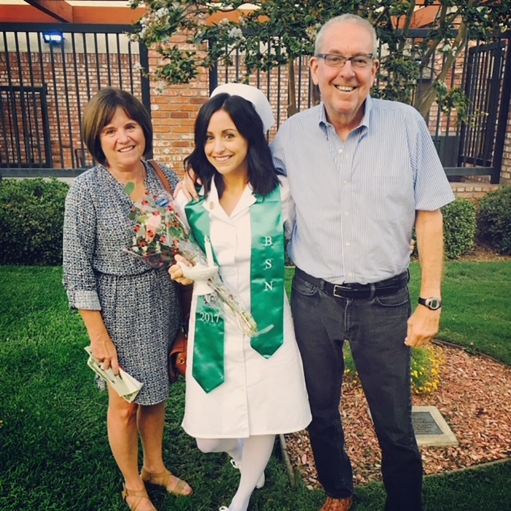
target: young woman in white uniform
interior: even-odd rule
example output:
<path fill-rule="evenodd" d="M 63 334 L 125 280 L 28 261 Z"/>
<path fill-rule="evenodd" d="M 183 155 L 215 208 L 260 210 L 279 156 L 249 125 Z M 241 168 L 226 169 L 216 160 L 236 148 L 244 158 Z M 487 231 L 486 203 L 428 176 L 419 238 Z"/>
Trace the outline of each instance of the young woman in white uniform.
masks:
<path fill-rule="evenodd" d="M 293 226 L 294 208 L 286 178 L 276 173 L 264 134 L 274 122 L 270 105 L 261 91 L 248 85 L 226 84 L 216 89 L 210 99 L 200 110 L 195 127 L 195 149 L 185 162 L 187 168 L 192 169 L 202 184 L 199 201 L 188 202 L 183 192 L 176 196 L 176 206 L 201 245 L 208 235 L 223 282 L 253 315 L 260 330 L 271 329 L 256 338 L 246 335 L 227 312 L 221 321 L 204 322 L 204 318 L 215 316 L 207 313 L 207 301 L 194 290 L 189 331 L 185 416 L 182 425 L 186 432 L 197 439 L 198 447 L 205 452 L 228 452 L 234 465 L 241 470 L 240 484 L 228 508 L 222 506 L 221 511 L 246 511 L 254 488 L 264 485 L 264 471 L 273 449 L 275 435 L 304 429 L 311 419 L 301 360 L 296 342 L 290 309 L 284 289 L 284 232 L 290 235 Z M 192 283 L 183 274 L 182 266 L 175 264 L 169 269 L 172 279 L 184 284 Z M 177 261 L 189 263 L 177 255 Z"/>

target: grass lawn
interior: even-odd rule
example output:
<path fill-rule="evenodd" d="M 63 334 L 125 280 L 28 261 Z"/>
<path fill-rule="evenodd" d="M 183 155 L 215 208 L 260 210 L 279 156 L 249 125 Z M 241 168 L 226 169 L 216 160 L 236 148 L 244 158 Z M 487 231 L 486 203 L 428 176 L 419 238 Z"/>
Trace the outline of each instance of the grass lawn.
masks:
<path fill-rule="evenodd" d="M 107 396 L 95 390 L 83 347 L 89 342 L 79 316 L 69 310 L 61 281 L 61 268 L 19 267 L 0 267 L 0 501 L 1 511 L 37 510 L 58 511 L 115 511 L 129 509 L 120 499 L 121 478 L 109 450 L 105 424 Z M 508 297 L 511 293 L 511 262 L 485 263 L 447 263 L 443 295 L 445 302 L 440 337 L 489 354 L 511 364 L 511 329 Z M 169 468 L 188 480 L 196 492 L 192 498 L 176 498 L 159 489 L 149 489 L 157 510 L 217 511 L 221 505 L 227 505 L 237 485 L 238 475 L 229 464 L 226 454 L 201 454 L 181 428 L 184 382 L 173 386 L 167 409 L 167 423 L 164 446 Z M 425 511 L 495 511 L 509 508 L 511 500 L 511 462 L 471 471 L 425 478 Z M 290 486 L 277 445 L 267 471 L 267 486 L 254 494 L 249 511 L 318 511 L 324 499 L 323 491 L 308 491 L 299 478 L 295 488 Z M 357 488 L 356 511 L 383 510 L 384 493 L 380 484 Z M 413 266 L 412 294 L 417 294 L 417 266 Z"/>

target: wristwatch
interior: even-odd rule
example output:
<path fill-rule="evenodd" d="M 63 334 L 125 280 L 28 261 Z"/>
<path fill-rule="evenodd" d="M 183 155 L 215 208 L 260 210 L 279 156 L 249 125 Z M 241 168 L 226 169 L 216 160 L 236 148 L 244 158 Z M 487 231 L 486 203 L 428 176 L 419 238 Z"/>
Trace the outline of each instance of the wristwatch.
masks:
<path fill-rule="evenodd" d="M 441 308 L 442 306 L 442 302 L 441 298 L 436 297 L 424 298 L 419 297 L 418 302 L 420 304 L 430 309 L 431 310 L 437 310 Z"/>

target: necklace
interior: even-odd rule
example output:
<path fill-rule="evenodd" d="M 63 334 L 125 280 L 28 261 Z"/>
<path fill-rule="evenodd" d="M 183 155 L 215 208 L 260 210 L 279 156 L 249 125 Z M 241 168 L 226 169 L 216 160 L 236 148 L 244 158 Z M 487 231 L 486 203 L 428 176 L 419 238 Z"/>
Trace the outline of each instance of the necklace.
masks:
<path fill-rule="evenodd" d="M 127 178 L 122 175 L 125 173 L 121 172 L 113 171 L 112 169 L 108 169 L 112 175 L 120 184 L 125 185 L 132 183 L 134 187 L 141 183 L 144 183 L 146 178 L 146 170 L 144 164 L 140 162 L 141 167 L 139 172 L 135 176 L 131 178 Z"/>

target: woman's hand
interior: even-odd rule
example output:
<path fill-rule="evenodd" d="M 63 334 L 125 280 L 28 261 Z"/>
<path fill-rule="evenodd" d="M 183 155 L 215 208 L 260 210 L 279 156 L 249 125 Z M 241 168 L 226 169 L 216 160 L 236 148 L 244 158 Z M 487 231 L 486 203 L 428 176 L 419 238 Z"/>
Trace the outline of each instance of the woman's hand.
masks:
<path fill-rule="evenodd" d="M 92 356 L 100 362 L 105 370 L 112 368 L 115 375 L 119 375 L 119 368 L 117 350 L 104 324 L 102 317 L 101 312 L 96 310 L 88 310 L 80 309 L 79 311 L 87 329 L 91 343 Z"/>
<path fill-rule="evenodd" d="M 183 285 L 188 285 L 193 284 L 194 281 L 188 278 L 184 277 L 183 272 L 183 268 L 182 270 L 181 263 L 189 267 L 193 266 L 187 259 L 180 255 L 175 256 L 176 263 L 169 268 L 169 272 L 171 279 Z"/>
<path fill-rule="evenodd" d="M 91 344 L 92 356 L 102 363 L 103 368 L 107 371 L 110 367 L 116 376 L 119 374 L 119 368 L 117 352 L 115 346 L 109 336 L 106 336 L 106 338 L 102 338 L 91 340 Z"/>

